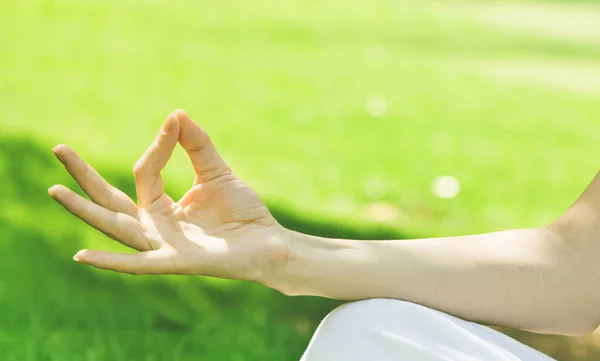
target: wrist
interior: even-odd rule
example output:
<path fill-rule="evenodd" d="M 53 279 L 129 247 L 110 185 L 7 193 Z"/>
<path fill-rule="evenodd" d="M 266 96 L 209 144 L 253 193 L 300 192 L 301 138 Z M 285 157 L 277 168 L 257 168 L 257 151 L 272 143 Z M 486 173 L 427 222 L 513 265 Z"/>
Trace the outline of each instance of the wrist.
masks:
<path fill-rule="evenodd" d="M 272 236 L 268 242 L 269 249 L 263 262 L 261 284 L 289 296 L 300 295 L 299 289 L 299 280 L 301 276 L 300 270 L 308 264 L 307 260 L 310 259 L 311 247 L 311 243 L 316 241 L 317 237 L 300 233 L 286 228 L 277 223 L 273 228 Z M 317 266 L 312 263 L 312 267 Z"/>
<path fill-rule="evenodd" d="M 326 238 L 300 233 L 280 226 L 276 237 L 279 244 L 284 245 L 286 251 L 278 253 L 272 263 L 272 270 L 262 284 L 289 296 L 297 296 L 306 295 L 333 298 L 339 293 L 336 289 L 340 280 L 351 277 L 355 265 L 359 267 L 363 262 L 362 256 L 365 252 L 364 242 L 358 241 Z"/>
<path fill-rule="evenodd" d="M 286 275 L 292 252 L 292 244 L 294 240 L 294 232 L 284 227 L 276 222 L 271 228 L 266 241 L 266 249 L 260 252 L 260 260 L 258 261 L 259 277 L 255 280 L 256 282 L 285 294 Z"/>

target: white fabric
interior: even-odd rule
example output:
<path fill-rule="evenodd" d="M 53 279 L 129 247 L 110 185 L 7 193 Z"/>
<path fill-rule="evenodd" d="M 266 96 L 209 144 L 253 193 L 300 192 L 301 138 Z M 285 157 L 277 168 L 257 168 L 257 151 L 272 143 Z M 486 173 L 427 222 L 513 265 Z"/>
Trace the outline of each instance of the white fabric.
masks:
<path fill-rule="evenodd" d="M 327 315 L 317 329 L 301 361 L 555 361 L 555 360 L 489 327 L 461 319 L 442 312 L 409 302 L 389 299 L 371 299 L 342 305 Z"/>

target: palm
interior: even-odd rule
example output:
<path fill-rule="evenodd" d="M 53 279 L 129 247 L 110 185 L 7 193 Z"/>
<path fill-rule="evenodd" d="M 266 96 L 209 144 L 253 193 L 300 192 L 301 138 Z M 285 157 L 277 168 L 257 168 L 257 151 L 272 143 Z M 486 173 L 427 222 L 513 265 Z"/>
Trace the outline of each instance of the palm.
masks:
<path fill-rule="evenodd" d="M 258 222 L 272 224 L 272 219 L 269 212 L 260 198 L 248 185 L 232 174 L 228 174 L 193 187 L 184 197 L 181 202 L 184 218 L 188 222 L 211 232 L 219 232 L 235 228 L 249 223 Z"/>
<path fill-rule="evenodd" d="M 202 274 L 236 279 L 247 278 L 251 274 L 256 273 L 256 265 L 249 262 L 249 254 L 263 254 L 271 228 L 275 223 L 267 208 L 257 194 L 246 184 L 233 175 L 226 175 L 194 187 L 176 204 L 168 195 L 163 195 L 148 207 L 140 210 L 141 217 L 140 222 L 149 243 L 153 249 L 162 249 L 167 251 L 172 263 L 171 273 Z"/>
<path fill-rule="evenodd" d="M 124 254 L 82 250 L 75 256 L 76 260 L 101 268 L 137 274 L 142 273 L 162 273 L 201 274 L 229 278 L 258 280 L 264 271 L 262 263 L 268 262 L 271 250 L 281 250 L 271 236 L 278 225 L 258 195 L 245 183 L 235 176 L 218 154 L 206 133 L 189 119 L 185 113 L 178 111 L 170 116 L 154 143 L 136 164 L 134 168 L 138 198 L 138 206 L 122 192 L 112 187 L 73 151 L 65 146 L 54 148 L 57 156 L 94 202 L 90 202 L 64 187 L 55 185 L 50 191 L 54 198 L 72 213 L 111 237 L 141 252 L 136 254 Z M 166 164 L 177 141 L 187 150 L 195 169 L 196 177 L 193 187 L 176 203 L 165 193 L 160 171 Z"/>

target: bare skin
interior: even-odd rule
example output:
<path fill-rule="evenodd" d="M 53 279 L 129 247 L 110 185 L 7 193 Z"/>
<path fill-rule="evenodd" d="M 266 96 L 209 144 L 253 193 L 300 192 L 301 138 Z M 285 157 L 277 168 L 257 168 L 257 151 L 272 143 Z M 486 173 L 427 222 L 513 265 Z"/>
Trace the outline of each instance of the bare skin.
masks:
<path fill-rule="evenodd" d="M 134 167 L 138 200 L 137 204 L 122 192 L 111 186 L 70 148 L 61 144 L 54 148 L 54 153 L 93 201 L 87 200 L 61 185 L 51 187 L 49 193 L 70 212 L 117 241 L 140 252 L 125 254 L 83 249 L 74 256 L 75 260 L 98 268 L 133 274 L 193 274 L 254 281 L 289 295 L 312 295 L 347 300 L 355 300 L 379 297 L 407 300 L 477 322 L 523 329 L 535 332 L 583 336 L 600 325 L 600 291 L 597 287 L 600 277 L 600 173 L 568 211 L 553 223 L 544 227 L 467 236 L 414 240 L 384 241 L 358 241 L 321 238 L 290 231 L 278 224 L 258 195 L 234 174 L 217 152 L 208 135 L 181 110 L 170 114 L 154 142 Z M 177 203 L 166 195 L 160 173 L 178 142 L 187 151 L 195 171 L 195 180 L 190 190 Z"/>
<path fill-rule="evenodd" d="M 200 274 L 233 279 L 258 280 L 262 279 L 264 257 L 275 257 L 286 250 L 283 242 L 272 237 L 279 226 L 257 194 L 234 174 L 217 152 L 206 133 L 182 111 L 176 111 L 168 117 L 156 139 L 134 167 L 138 204 L 109 184 L 71 149 L 64 145 L 58 145 L 52 150 L 92 201 L 87 200 L 62 185 L 53 186 L 49 191 L 52 197 L 73 214 L 110 237 L 140 252 L 131 254 L 112 253 L 92 250 L 82 250 L 73 257 L 76 261 L 104 269 L 135 274 Z M 190 190 L 176 203 L 165 193 L 161 173 L 178 141 L 188 153 L 195 170 L 195 180 Z"/>

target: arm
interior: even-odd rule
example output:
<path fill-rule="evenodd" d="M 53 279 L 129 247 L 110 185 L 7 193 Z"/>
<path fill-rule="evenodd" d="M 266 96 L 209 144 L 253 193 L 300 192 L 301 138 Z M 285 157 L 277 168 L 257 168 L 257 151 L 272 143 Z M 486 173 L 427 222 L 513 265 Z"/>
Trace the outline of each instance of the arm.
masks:
<path fill-rule="evenodd" d="M 541 333 L 584 334 L 595 328 L 597 320 L 592 318 L 599 299 L 589 286 L 590 278 L 584 277 L 590 273 L 576 248 L 544 228 L 508 231 L 470 236 L 394 241 L 352 241 L 321 238 L 293 232 L 287 232 L 290 253 L 285 271 L 274 280 L 274 287 L 289 295 L 313 295 L 345 300 L 355 300 L 378 297 L 406 300 L 436 309 L 466 319 L 482 323 L 513 327 Z"/>
<path fill-rule="evenodd" d="M 592 332 L 600 322 L 600 292 L 598 285 L 600 278 L 600 172 L 584 193 L 564 215 L 547 227 L 507 231 L 469 236 L 393 241 L 351 241 L 321 238 L 289 231 L 283 233 L 290 250 L 284 271 L 273 282 L 274 287 L 289 295 L 313 295 L 346 300 L 381 297 L 407 300 L 477 322 L 512 327 L 542 333 L 580 335 Z"/>
<path fill-rule="evenodd" d="M 55 154 L 92 200 L 88 200 L 62 186 L 54 186 L 49 191 L 53 198 L 75 215 L 112 238 L 140 252 L 136 253 L 114 253 L 83 249 L 75 255 L 75 260 L 98 268 L 133 274 L 196 274 L 258 282 L 289 295 L 313 295 L 348 300 L 382 297 L 411 301 L 474 321 L 547 333 L 578 335 L 591 332 L 599 323 L 600 288 L 596 287 L 600 277 L 600 174 L 563 217 L 547 227 L 468 236 L 414 240 L 386 241 L 357 241 L 329 239 L 302 234 L 285 229 L 277 223 L 257 194 L 234 174 L 217 152 L 208 135 L 180 110 L 169 116 L 156 140 L 134 167 L 138 197 L 138 204 L 110 185 L 66 145 L 55 147 Z M 178 141 L 187 152 L 196 173 L 192 188 L 177 203 L 164 193 L 161 171 Z"/>

